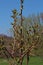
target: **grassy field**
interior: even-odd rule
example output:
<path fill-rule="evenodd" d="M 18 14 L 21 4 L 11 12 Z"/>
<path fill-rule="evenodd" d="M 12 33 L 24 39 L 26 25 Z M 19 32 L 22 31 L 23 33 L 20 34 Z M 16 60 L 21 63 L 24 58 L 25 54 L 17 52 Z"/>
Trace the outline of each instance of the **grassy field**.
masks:
<path fill-rule="evenodd" d="M 43 59 L 39 57 L 30 57 L 29 65 L 43 65 Z M 8 65 L 7 60 L 3 59 L 0 59 L 0 65 Z M 26 65 L 26 59 L 24 59 L 23 64 L 24 65 Z"/>
<path fill-rule="evenodd" d="M 39 57 L 30 57 L 29 65 L 43 65 L 43 59 Z M 24 59 L 23 65 L 26 65 L 26 59 Z"/>

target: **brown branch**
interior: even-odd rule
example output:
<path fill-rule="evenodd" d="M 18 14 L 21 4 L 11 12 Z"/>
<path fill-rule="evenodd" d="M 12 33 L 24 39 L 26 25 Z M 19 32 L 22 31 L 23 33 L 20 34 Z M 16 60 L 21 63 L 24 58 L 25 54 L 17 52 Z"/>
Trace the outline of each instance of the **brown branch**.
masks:
<path fill-rule="evenodd" d="M 30 54 L 31 49 L 35 46 L 36 46 L 38 41 L 33 45 L 32 45 L 27 49 L 25 51 L 21 56 L 19 60 L 18 59 L 18 64 L 22 58 L 29 52 Z"/>
<path fill-rule="evenodd" d="M 8 51 L 6 47 L 5 46 L 3 50 L 5 50 L 4 52 L 5 54 L 8 59 L 8 55 L 5 53 L 5 51 L 7 51 L 7 53 L 11 56 L 9 57 L 14 58 L 10 52 Z"/>

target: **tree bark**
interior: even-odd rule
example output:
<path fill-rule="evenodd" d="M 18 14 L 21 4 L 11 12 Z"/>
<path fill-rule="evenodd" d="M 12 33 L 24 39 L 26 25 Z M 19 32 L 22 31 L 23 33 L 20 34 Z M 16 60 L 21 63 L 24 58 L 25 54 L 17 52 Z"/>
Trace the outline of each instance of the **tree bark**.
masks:
<path fill-rule="evenodd" d="M 28 65 L 29 61 L 29 54 L 28 51 L 26 57 L 27 55 L 27 64 L 25 65 Z"/>

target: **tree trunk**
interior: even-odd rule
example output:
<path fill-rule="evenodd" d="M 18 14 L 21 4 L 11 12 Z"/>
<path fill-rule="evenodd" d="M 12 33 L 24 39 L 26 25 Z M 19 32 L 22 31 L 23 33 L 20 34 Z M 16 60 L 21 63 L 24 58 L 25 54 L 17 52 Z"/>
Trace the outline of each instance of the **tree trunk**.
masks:
<path fill-rule="evenodd" d="M 25 65 L 28 65 L 29 61 L 29 54 L 28 51 L 26 57 L 27 55 L 27 64 Z"/>
<path fill-rule="evenodd" d="M 20 60 L 20 65 L 22 65 L 23 61 L 23 59 Z"/>

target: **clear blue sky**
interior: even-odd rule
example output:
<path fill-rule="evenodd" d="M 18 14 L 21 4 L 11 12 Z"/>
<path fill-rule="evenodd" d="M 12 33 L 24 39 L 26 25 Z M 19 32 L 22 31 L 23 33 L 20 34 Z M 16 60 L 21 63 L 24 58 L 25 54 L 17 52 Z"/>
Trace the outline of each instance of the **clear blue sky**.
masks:
<path fill-rule="evenodd" d="M 12 12 L 11 11 L 16 8 L 19 12 L 20 10 L 19 11 L 20 5 L 20 0 L 0 0 L 0 34 L 7 34 L 8 35 L 9 34 L 8 31 L 11 26 L 10 24 L 12 21 L 12 17 L 11 19 Z M 29 15 L 34 13 L 35 14 L 43 12 L 43 0 L 24 0 L 24 6 L 23 15 L 25 16 L 29 16 Z"/>

